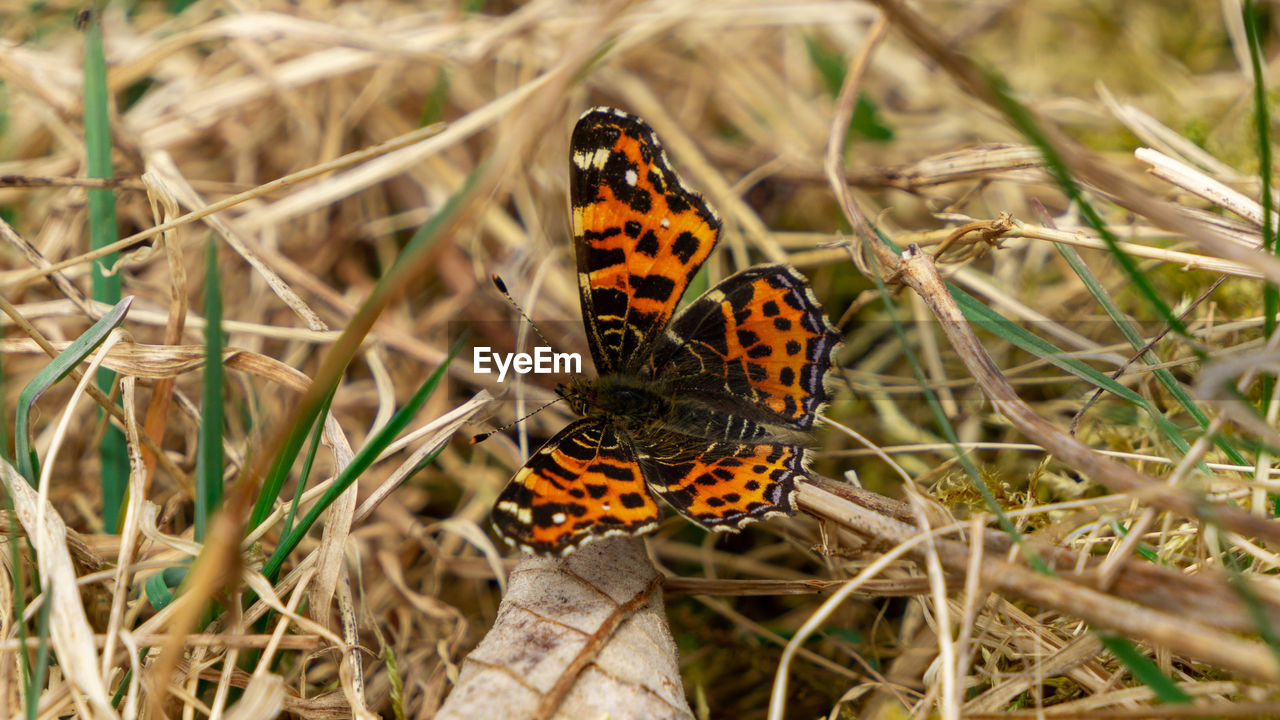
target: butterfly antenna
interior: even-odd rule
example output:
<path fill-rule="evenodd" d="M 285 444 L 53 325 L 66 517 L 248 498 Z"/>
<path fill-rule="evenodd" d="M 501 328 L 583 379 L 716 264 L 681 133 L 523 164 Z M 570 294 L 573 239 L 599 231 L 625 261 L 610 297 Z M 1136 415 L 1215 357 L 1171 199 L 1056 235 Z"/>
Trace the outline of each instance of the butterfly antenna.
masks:
<path fill-rule="evenodd" d="M 545 346 L 550 347 L 554 346 L 539 329 L 522 307 L 509 292 L 503 280 L 496 273 L 491 275 L 491 280 L 496 289 L 503 295 L 506 300 L 520 315 L 525 320 L 536 335 L 541 339 Z"/>
<path fill-rule="evenodd" d="M 522 417 L 499 427 L 493 430 L 475 435 L 471 438 L 470 445 L 478 444 L 493 435 L 502 432 L 511 427 L 535 415 L 551 405 L 560 401 L 564 398 L 557 397 Z"/>

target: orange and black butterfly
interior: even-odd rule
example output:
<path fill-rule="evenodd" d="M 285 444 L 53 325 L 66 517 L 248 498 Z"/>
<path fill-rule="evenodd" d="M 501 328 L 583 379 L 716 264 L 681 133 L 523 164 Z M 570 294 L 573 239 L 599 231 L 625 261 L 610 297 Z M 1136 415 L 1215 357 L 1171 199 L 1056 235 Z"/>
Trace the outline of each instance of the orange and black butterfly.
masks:
<path fill-rule="evenodd" d="M 656 497 L 710 531 L 738 531 L 747 523 L 791 512 L 796 478 L 806 473 L 809 432 L 830 395 L 824 383 L 840 340 L 802 275 L 786 265 L 759 265 L 728 277 L 671 318 L 686 288 L 716 245 L 721 222 L 711 206 L 680 182 L 652 129 L 642 119 L 603 106 L 584 113 L 573 131 L 570 195 L 583 320 L 598 379 L 575 378 L 557 391 L 581 418 L 564 428 L 531 457 L 499 496 L 492 515 L 497 532 L 511 544 L 539 554 L 563 554 L 594 538 L 651 532 L 662 518 Z"/>

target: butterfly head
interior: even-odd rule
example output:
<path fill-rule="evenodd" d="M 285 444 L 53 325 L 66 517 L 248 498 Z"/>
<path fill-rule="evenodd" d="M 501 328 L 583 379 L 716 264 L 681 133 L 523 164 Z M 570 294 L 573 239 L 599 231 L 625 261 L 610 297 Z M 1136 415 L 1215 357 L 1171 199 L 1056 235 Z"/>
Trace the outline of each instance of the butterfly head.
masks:
<path fill-rule="evenodd" d="M 574 376 L 566 383 L 559 384 L 556 388 L 556 393 L 564 399 L 574 413 L 580 416 L 586 416 L 590 408 L 596 404 L 597 388 L 595 381 L 581 376 Z"/>

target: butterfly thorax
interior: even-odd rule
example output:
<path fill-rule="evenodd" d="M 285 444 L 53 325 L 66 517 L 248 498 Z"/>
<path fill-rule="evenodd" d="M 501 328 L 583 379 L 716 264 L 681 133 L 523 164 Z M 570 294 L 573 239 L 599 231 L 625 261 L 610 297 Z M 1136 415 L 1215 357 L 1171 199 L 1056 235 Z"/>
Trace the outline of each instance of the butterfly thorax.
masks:
<path fill-rule="evenodd" d="M 669 414 L 672 406 L 670 398 L 666 396 L 661 386 L 648 379 L 625 373 L 613 373 L 594 379 L 575 377 L 568 384 L 560 386 L 557 391 L 567 402 L 573 411 L 584 418 L 613 422 L 623 422 L 633 426 L 633 431 L 654 423 L 662 422 Z"/>

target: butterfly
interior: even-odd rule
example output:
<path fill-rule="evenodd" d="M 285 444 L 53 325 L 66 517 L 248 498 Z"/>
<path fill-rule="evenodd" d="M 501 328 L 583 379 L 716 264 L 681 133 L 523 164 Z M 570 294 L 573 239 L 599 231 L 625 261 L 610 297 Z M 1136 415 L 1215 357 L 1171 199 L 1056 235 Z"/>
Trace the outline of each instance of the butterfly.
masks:
<path fill-rule="evenodd" d="M 704 199 L 684 185 L 671 166 L 654 131 L 641 118 L 599 106 L 581 115 L 571 136 L 570 200 L 583 322 L 598 378 L 575 377 L 556 391 L 579 417 L 534 453 L 498 497 L 491 517 L 496 530 L 509 544 L 537 554 L 565 554 L 586 541 L 616 535 L 638 535 L 655 529 L 661 517 L 658 498 L 704 529 L 736 532 L 750 522 L 792 513 L 795 482 L 807 472 L 811 428 L 830 395 L 825 382 L 840 340 L 801 273 L 782 264 L 755 266 L 728 277 L 672 317 L 686 289 L 717 243 L 721 221 Z"/>

